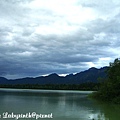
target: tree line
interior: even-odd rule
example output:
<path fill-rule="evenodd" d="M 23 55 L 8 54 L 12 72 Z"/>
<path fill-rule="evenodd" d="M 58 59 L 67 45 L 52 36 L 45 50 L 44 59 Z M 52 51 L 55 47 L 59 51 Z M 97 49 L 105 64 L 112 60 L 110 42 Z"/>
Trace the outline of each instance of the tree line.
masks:
<path fill-rule="evenodd" d="M 24 89 L 47 89 L 50 90 L 48 89 L 53 90 L 86 90 L 87 91 L 88 90 L 93 91 L 97 91 L 99 88 L 100 84 L 99 83 L 87 82 L 88 83 L 74 84 L 47 84 L 43 85 L 37 84 L 23 84 L 9 85 L 0 85 L 0 88 L 9 88 Z"/>

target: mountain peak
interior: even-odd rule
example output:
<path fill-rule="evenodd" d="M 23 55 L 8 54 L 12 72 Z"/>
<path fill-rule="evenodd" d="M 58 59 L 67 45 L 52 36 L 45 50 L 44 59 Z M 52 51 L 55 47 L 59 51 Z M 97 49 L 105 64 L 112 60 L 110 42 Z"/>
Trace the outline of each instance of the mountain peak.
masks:
<path fill-rule="evenodd" d="M 62 77 L 64 76 L 59 76 L 58 74 L 54 73 L 50 74 L 47 76 L 43 77 L 29 78 L 25 78 L 14 80 L 6 80 L 5 78 L 1 77 L 0 78 L 0 84 L 76 84 L 85 83 L 89 81 L 90 82 L 97 82 L 97 80 L 99 77 L 103 78 L 107 77 L 107 75 L 105 71 L 108 68 L 106 67 L 105 67 L 98 69 L 94 67 L 90 68 L 87 70 L 81 72 L 74 75 L 75 74 L 70 74 L 66 76 Z"/>
<path fill-rule="evenodd" d="M 51 74 L 47 76 L 60 76 L 58 74 L 54 73 Z"/>
<path fill-rule="evenodd" d="M 93 67 L 92 67 L 87 70 L 97 70 L 97 68 Z"/>

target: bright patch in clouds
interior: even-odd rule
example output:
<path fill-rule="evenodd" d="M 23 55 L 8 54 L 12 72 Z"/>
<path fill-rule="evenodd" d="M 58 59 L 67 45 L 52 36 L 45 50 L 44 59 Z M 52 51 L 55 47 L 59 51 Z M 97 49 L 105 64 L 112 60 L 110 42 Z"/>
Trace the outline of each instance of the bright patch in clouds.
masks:
<path fill-rule="evenodd" d="M 45 13 L 49 11 L 50 12 L 52 13 L 53 19 L 49 18 L 47 20 L 49 21 L 49 25 L 43 24 L 45 25 L 40 25 L 40 26 L 36 28 L 36 33 L 45 34 L 60 34 L 72 32 L 78 29 L 78 26 L 82 25 L 82 24 L 94 19 L 95 19 L 95 12 L 90 8 L 85 8 L 81 6 L 83 5 L 77 5 L 77 1 L 75 0 L 49 0 L 36 0 L 32 2 L 31 2 L 29 6 L 31 9 L 34 8 L 35 8 L 36 12 L 39 11 L 43 10 Z M 43 17 L 41 16 L 42 17 L 38 19 L 40 19 Z M 59 18 L 56 17 L 60 16 L 59 17 Z M 44 18 L 44 15 L 43 16 Z"/>
<path fill-rule="evenodd" d="M 92 62 L 89 62 L 87 63 L 90 69 L 90 67 L 95 67 L 97 66 Z"/>

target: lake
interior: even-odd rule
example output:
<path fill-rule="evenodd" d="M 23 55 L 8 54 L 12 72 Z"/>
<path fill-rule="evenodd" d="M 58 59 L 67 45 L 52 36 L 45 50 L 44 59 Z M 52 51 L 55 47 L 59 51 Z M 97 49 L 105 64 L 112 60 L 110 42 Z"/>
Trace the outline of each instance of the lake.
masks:
<path fill-rule="evenodd" d="M 0 92 L 0 120 L 14 120 L 19 118 L 19 120 L 34 120 L 38 119 L 49 120 L 49 119 L 56 120 L 102 120 L 120 120 L 120 106 L 118 105 L 114 105 L 97 102 L 88 98 L 88 94 L 92 93 L 92 91 L 76 91 L 56 90 L 39 90 L 21 89 L 23 90 L 17 89 L 2 89 L 1 87 Z"/>

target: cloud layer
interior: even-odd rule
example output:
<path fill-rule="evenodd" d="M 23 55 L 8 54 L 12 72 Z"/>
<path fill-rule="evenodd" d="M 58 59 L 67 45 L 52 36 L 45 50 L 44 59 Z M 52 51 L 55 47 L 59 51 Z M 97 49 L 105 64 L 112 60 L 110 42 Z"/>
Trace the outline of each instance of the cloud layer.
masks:
<path fill-rule="evenodd" d="M 119 56 L 120 47 L 119 37 L 120 39 L 120 21 L 119 23 L 120 15 L 120 1 L 118 0 L 101 1 L 95 0 L 90 1 L 88 0 L 1 0 L 0 3 L 0 76 L 4 76 L 8 78 L 13 78 L 29 76 L 35 76 L 47 74 L 55 72 L 59 74 L 63 74 L 79 72 L 86 69 L 90 67 L 100 67 L 108 65 L 112 61 Z"/>

